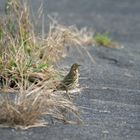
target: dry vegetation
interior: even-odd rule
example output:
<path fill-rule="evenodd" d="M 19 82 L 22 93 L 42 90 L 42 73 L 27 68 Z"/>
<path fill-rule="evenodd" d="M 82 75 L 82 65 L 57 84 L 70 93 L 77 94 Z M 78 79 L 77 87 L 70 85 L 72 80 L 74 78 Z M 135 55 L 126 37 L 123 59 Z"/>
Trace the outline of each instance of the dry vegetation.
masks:
<path fill-rule="evenodd" d="M 63 122 L 66 123 L 74 123 L 77 119 L 77 122 L 81 121 L 79 115 L 79 111 L 77 107 L 62 94 L 58 93 L 57 92 L 53 93 L 47 88 L 50 83 L 50 81 L 46 81 L 48 82 L 43 82 L 42 86 L 38 87 L 37 85 L 30 86 L 27 90 L 20 89 L 18 93 L 14 96 L 12 98 L 10 94 L 9 96 L 6 95 L 0 98 L 0 123 L 3 126 L 13 127 L 17 128 L 26 129 L 32 127 L 44 126 L 48 123 L 42 118 L 45 116 L 50 117 Z M 69 115 L 73 115 L 74 116 L 74 120 L 69 121 Z"/>
<path fill-rule="evenodd" d="M 79 31 L 75 26 L 68 27 L 61 25 L 54 21 L 50 22 L 48 33 L 44 39 L 40 38 L 34 31 L 33 25 L 30 20 L 29 9 L 26 4 L 24 0 L 7 0 L 6 8 L 4 17 L 0 17 L 0 125 L 10 127 L 17 127 L 25 129 L 30 127 L 34 127 L 43 126 L 49 123 L 44 117 L 51 118 L 63 122 L 68 123 L 72 123 L 81 122 L 79 111 L 75 104 L 66 97 L 64 93 L 58 92 L 57 91 L 53 92 L 57 82 L 59 81 L 59 71 L 53 68 L 53 63 L 63 57 L 65 46 L 81 46 L 85 51 L 93 63 L 94 61 L 89 52 L 82 46 L 85 45 L 92 45 L 93 43 L 106 46 L 116 47 L 115 45 L 106 35 L 97 34 L 93 40 L 93 32 L 86 31 L 86 27 Z"/>
<path fill-rule="evenodd" d="M 63 122 L 70 123 L 76 121 L 81 121 L 79 114 L 79 109 L 74 105 L 73 101 L 71 101 L 65 97 L 65 94 L 58 92 L 53 92 L 59 73 L 60 72 L 54 69 L 52 64 L 62 57 L 64 48 L 67 45 L 78 46 L 82 44 L 90 44 L 92 39 L 91 34 L 85 34 L 85 30 L 78 31 L 75 27 L 67 27 L 51 22 L 46 38 L 42 39 L 34 33 L 33 26 L 30 20 L 29 14 L 29 10 L 24 1 L 14 0 L 8 0 L 6 7 L 6 15 L 0 19 L 0 84 L 1 88 L 0 99 L 0 122 L 1 126 L 7 126 L 24 128 L 28 128 L 34 126 L 41 126 L 47 123 L 46 121 L 43 121 L 43 117 L 50 117 Z M 9 92 L 13 91 L 12 94 L 8 93 L 4 93 L 7 91 Z M 72 121 L 69 117 L 69 115 L 72 115 Z M 15 95 L 11 98 L 11 94 Z"/>

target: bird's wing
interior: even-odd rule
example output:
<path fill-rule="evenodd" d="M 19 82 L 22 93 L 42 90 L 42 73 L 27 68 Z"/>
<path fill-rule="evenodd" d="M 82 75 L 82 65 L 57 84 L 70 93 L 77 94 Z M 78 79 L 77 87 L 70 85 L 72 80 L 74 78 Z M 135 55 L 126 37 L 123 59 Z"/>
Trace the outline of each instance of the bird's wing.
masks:
<path fill-rule="evenodd" d="M 72 83 L 73 81 L 73 80 L 70 76 L 66 76 L 63 80 L 62 82 L 66 85 L 68 85 Z"/>

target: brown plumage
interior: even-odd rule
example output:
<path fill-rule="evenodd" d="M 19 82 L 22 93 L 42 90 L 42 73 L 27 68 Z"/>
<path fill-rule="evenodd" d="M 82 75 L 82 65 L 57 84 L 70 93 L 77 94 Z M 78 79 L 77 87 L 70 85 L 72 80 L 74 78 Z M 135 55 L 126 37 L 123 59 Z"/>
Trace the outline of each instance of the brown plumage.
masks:
<path fill-rule="evenodd" d="M 76 63 L 74 63 L 71 67 L 70 71 L 69 72 L 60 83 L 56 88 L 58 90 L 66 90 L 67 95 L 68 94 L 68 90 L 70 90 L 76 88 L 77 84 L 78 86 L 79 77 L 80 73 L 79 75 L 79 67 L 80 65 Z"/>

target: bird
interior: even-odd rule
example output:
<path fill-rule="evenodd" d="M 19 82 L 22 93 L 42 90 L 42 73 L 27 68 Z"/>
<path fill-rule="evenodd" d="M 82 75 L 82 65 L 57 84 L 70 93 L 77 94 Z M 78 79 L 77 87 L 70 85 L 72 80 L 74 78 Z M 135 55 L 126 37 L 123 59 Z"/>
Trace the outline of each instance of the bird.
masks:
<path fill-rule="evenodd" d="M 65 90 L 67 95 L 68 95 L 69 99 L 70 97 L 68 93 L 68 91 L 73 89 L 76 88 L 77 84 L 78 85 L 80 73 L 79 72 L 79 66 L 82 66 L 76 63 L 74 63 L 71 67 L 69 72 L 59 84 L 60 85 L 56 86 L 56 89 L 59 90 Z"/>

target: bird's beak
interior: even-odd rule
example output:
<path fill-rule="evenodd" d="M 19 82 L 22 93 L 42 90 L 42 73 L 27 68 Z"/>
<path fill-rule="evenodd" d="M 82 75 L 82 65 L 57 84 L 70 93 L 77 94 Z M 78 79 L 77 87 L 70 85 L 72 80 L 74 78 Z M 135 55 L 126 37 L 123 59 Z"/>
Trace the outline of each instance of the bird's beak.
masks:
<path fill-rule="evenodd" d="M 79 63 L 78 66 L 81 66 Z"/>

